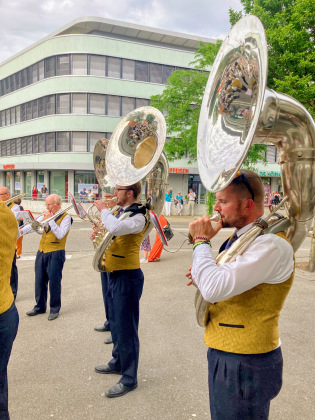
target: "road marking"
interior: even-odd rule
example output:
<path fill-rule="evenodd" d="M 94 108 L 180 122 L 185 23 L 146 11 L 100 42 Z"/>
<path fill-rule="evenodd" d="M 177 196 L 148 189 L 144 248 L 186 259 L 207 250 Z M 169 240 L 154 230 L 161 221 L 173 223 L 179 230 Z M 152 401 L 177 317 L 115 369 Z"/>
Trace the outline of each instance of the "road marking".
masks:
<path fill-rule="evenodd" d="M 36 259 L 36 255 L 32 255 L 30 256 L 25 256 L 19 257 L 21 258 L 16 261 L 34 261 Z M 72 255 L 66 255 L 66 258 L 67 260 L 72 258 Z"/>

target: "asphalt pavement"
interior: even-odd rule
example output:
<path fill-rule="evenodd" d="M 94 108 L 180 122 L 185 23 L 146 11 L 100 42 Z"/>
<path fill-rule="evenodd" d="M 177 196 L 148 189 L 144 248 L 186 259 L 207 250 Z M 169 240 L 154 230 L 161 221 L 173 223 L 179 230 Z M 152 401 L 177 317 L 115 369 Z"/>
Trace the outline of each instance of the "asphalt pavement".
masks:
<path fill-rule="evenodd" d="M 194 306 L 194 286 L 187 287 L 185 274 L 192 261 L 192 249 L 186 242 L 177 254 L 163 251 L 160 262 L 141 264 L 146 279 L 140 309 L 140 359 L 137 389 L 120 398 L 112 399 L 105 398 L 105 391 L 119 380 L 118 375 L 100 375 L 93 370 L 96 365 L 107 363 L 111 357 L 111 346 L 103 343 L 109 333 L 94 332 L 94 326 L 104 323 L 104 310 L 101 291 L 100 274 L 92 269 L 93 248 L 89 239 L 91 224 L 76 220 L 69 233 L 66 250 L 67 254 L 62 283 L 62 306 L 59 318 L 53 321 L 47 321 L 48 313 L 32 317 L 26 316 L 26 312 L 34 307 L 34 260 L 40 237 L 35 233 L 25 236 L 23 243 L 23 257 L 18 260 L 19 288 L 16 304 L 20 315 L 20 324 L 8 368 L 9 382 L 9 403 L 11 420 L 101 420 L 105 419 L 122 420 L 175 420 L 210 419 L 207 380 L 207 349 L 203 341 L 203 329 L 196 324 Z M 315 274 L 296 269 L 295 281 L 287 299 L 280 318 L 280 332 L 284 357 L 284 383 L 280 394 L 271 404 L 270 420 L 313 420 L 315 416 L 315 372 L 314 363 L 315 349 L 314 320 Z M 191 217 L 169 217 L 175 235 L 169 244 L 169 250 L 175 250 L 186 238 Z M 308 261 L 310 238 L 306 238 L 296 256 L 297 262 Z M 213 241 L 214 253 L 231 231 L 224 228 Z M 150 235 L 152 246 L 155 236 L 153 231 Z"/>

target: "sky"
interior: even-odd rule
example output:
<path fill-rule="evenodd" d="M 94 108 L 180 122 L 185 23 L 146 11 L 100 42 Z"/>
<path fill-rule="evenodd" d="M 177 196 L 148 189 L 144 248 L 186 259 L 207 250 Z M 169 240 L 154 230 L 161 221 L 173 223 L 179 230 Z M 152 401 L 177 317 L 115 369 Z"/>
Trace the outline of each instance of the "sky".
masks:
<path fill-rule="evenodd" d="M 73 20 L 85 16 L 92 16 L 129 22 L 146 26 L 214 38 L 224 38 L 230 30 L 229 16 L 228 9 L 241 10 L 241 0 L 97 0 L 0 0 L 0 63 Z"/>

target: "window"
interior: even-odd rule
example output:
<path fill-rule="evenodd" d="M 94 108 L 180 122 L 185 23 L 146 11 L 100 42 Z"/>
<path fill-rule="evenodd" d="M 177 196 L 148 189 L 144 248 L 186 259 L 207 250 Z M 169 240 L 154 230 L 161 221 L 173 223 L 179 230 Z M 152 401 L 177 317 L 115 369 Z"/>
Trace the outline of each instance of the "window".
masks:
<path fill-rule="evenodd" d="M 56 98 L 56 113 L 59 114 L 69 114 L 70 112 L 70 95 L 68 94 L 58 94 Z"/>
<path fill-rule="evenodd" d="M 16 141 L 15 139 L 11 139 L 10 142 L 10 155 L 16 155 Z"/>
<path fill-rule="evenodd" d="M 6 124 L 9 125 L 11 124 L 10 119 L 10 109 L 6 109 L 5 111 L 6 115 Z"/>
<path fill-rule="evenodd" d="M 32 136 L 28 136 L 27 138 L 26 136 L 26 154 L 32 154 L 33 151 Z"/>
<path fill-rule="evenodd" d="M 94 149 L 96 142 L 100 139 L 104 138 L 104 132 L 90 132 L 89 135 L 89 151 L 92 152 L 94 151 Z"/>
<path fill-rule="evenodd" d="M 43 97 L 38 99 L 38 117 L 43 117 L 45 114 L 45 97 Z M 22 109 L 22 104 L 21 107 Z"/>
<path fill-rule="evenodd" d="M 114 116 L 119 116 L 121 115 L 120 110 L 120 98 L 119 96 L 115 96 L 107 95 L 107 115 Z"/>
<path fill-rule="evenodd" d="M 27 85 L 29 85 L 33 83 L 32 67 L 28 67 L 26 70 L 26 73 L 27 77 L 26 75 Z"/>
<path fill-rule="evenodd" d="M 107 72 L 107 76 L 110 77 L 120 78 L 121 76 L 120 66 L 121 64 L 121 59 L 119 58 L 112 57 L 108 57 L 107 65 L 108 67 Z"/>
<path fill-rule="evenodd" d="M 70 74 L 70 55 L 61 55 L 57 56 L 57 66 L 56 70 L 57 76 L 68 75 Z"/>
<path fill-rule="evenodd" d="M 175 69 L 174 66 L 165 66 L 167 65 L 163 66 L 163 79 L 162 83 L 165 84 L 167 84 L 168 79 L 171 74 L 174 70 Z"/>
<path fill-rule="evenodd" d="M 38 135 L 34 135 L 33 138 L 33 153 L 38 153 Z"/>
<path fill-rule="evenodd" d="M 90 101 L 90 105 L 89 112 L 92 114 L 105 115 L 105 95 L 97 94 L 90 94 L 89 97 Z"/>
<path fill-rule="evenodd" d="M 26 105 L 26 118 L 27 120 L 31 120 L 32 118 L 32 102 L 28 102 L 24 105 Z"/>
<path fill-rule="evenodd" d="M 45 148 L 45 134 L 39 134 L 38 137 L 38 152 L 41 153 L 45 153 L 46 149 Z"/>
<path fill-rule="evenodd" d="M 56 148 L 55 147 L 55 134 L 54 132 L 52 133 L 46 133 L 46 152 L 55 152 Z"/>
<path fill-rule="evenodd" d="M 19 123 L 21 121 L 20 118 L 20 105 L 19 105 L 15 107 L 16 111 L 16 123 Z"/>
<path fill-rule="evenodd" d="M 50 95 L 46 97 L 46 115 L 51 115 L 55 114 L 55 95 Z"/>
<path fill-rule="evenodd" d="M 15 80 L 14 75 L 11 75 L 10 78 L 10 91 L 12 92 L 16 90 L 15 85 Z"/>
<path fill-rule="evenodd" d="M 46 58 L 44 61 L 45 61 L 45 78 L 47 78 L 52 77 L 56 75 L 55 62 L 55 58 L 57 58 L 53 56 L 53 57 Z"/>
<path fill-rule="evenodd" d="M 87 109 L 86 108 L 87 102 L 86 104 L 87 98 L 86 93 L 73 93 L 72 96 L 72 113 L 75 114 L 85 114 L 87 113 Z"/>
<path fill-rule="evenodd" d="M 122 78 L 125 79 L 130 80 L 134 80 L 135 78 L 135 62 L 134 60 L 122 59 Z"/>
<path fill-rule="evenodd" d="M 124 116 L 126 115 L 135 109 L 135 102 L 134 98 L 122 97 L 122 115 Z"/>
<path fill-rule="evenodd" d="M 15 79 L 15 85 L 16 89 L 20 89 L 21 87 L 21 74 L 22 73 L 19 72 L 15 73 L 14 77 Z"/>
<path fill-rule="evenodd" d="M 21 86 L 22 88 L 26 86 L 27 82 L 27 78 L 26 69 L 22 69 L 20 73 L 21 73 Z"/>
<path fill-rule="evenodd" d="M 38 118 L 38 100 L 36 99 L 37 100 L 33 100 L 32 103 L 33 114 L 33 118 Z"/>
<path fill-rule="evenodd" d="M 57 149 L 56 147 L 57 152 L 69 152 L 70 150 L 70 143 L 69 138 L 70 136 L 69 132 L 57 132 L 56 135 L 57 145 Z"/>
<path fill-rule="evenodd" d="M 26 108 L 25 104 L 21 104 L 20 107 L 20 121 L 22 122 L 26 121 Z"/>
<path fill-rule="evenodd" d="M 87 152 L 87 132 L 72 132 L 72 145 L 71 150 L 74 152 Z"/>
<path fill-rule="evenodd" d="M 99 76 L 105 77 L 105 56 L 93 55 L 91 55 L 90 58 L 90 71 L 89 73 L 90 75 Z"/>
<path fill-rule="evenodd" d="M 150 66 L 150 82 L 154 83 L 158 83 L 162 84 L 162 65 L 160 64 L 155 64 L 151 63 Z"/>
<path fill-rule="evenodd" d="M 85 54 L 76 54 L 72 55 L 72 74 L 75 75 L 86 75 L 87 73 L 87 55 Z"/>
<path fill-rule="evenodd" d="M 26 137 L 22 137 L 21 140 L 21 154 L 24 155 L 26 154 Z"/>
<path fill-rule="evenodd" d="M 15 107 L 14 107 L 10 109 L 10 114 L 11 124 L 15 124 L 16 123 L 15 112 Z"/>
<path fill-rule="evenodd" d="M 44 78 L 44 60 L 40 61 L 38 64 L 38 68 L 39 80 L 43 80 Z"/>
<path fill-rule="evenodd" d="M 37 82 L 39 80 L 38 69 L 38 63 L 37 63 L 33 65 L 32 68 L 32 73 L 33 83 Z"/>
<path fill-rule="evenodd" d="M 140 81 L 148 82 L 148 63 L 146 62 L 136 61 L 135 66 L 135 80 Z"/>
<path fill-rule="evenodd" d="M 16 141 L 16 154 L 19 155 L 21 154 L 21 138 L 17 138 Z"/>
<path fill-rule="evenodd" d="M 150 101 L 148 99 L 144 99 L 136 98 L 136 108 L 142 107 L 144 106 L 148 106 L 150 105 Z"/>
<path fill-rule="evenodd" d="M 1 125 L 3 128 L 6 124 L 5 113 L 5 111 L 1 111 Z"/>

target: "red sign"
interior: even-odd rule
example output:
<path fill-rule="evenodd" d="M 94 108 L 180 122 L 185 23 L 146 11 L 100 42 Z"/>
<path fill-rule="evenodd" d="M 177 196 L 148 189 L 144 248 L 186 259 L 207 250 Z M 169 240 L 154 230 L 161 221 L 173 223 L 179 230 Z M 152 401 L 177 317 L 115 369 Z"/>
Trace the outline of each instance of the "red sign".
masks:
<path fill-rule="evenodd" d="M 170 168 L 169 171 L 169 173 L 180 173 L 184 174 L 185 173 L 189 173 L 189 170 L 185 168 Z"/>
<path fill-rule="evenodd" d="M 15 168 L 15 164 L 5 164 L 7 165 L 3 165 L 3 169 L 14 169 Z"/>

